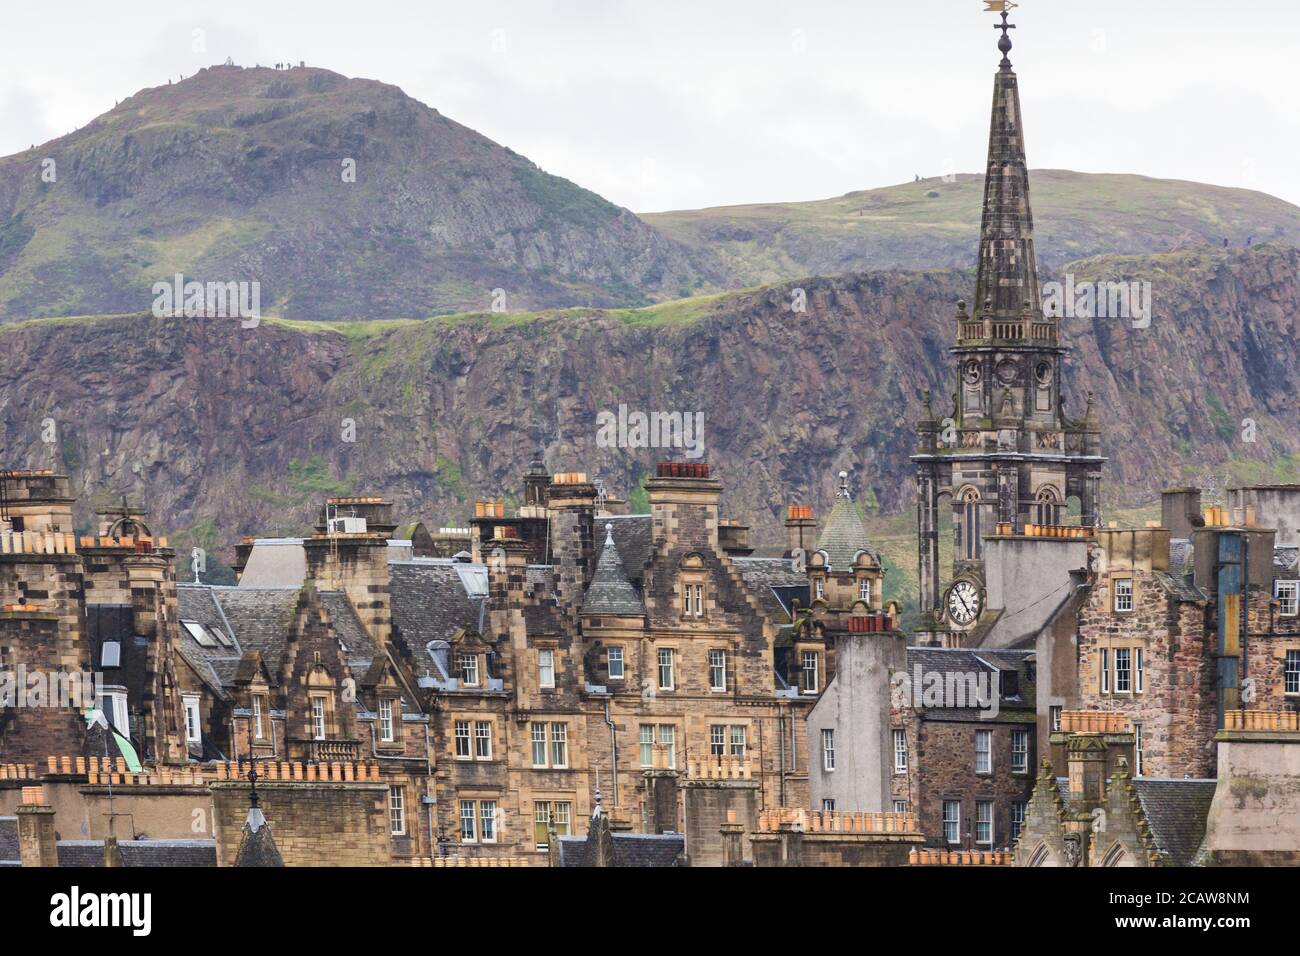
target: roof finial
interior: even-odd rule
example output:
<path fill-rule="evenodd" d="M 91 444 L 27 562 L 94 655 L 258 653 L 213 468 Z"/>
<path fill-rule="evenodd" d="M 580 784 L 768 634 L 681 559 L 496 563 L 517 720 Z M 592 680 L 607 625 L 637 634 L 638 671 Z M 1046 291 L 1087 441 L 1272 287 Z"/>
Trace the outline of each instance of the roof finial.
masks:
<path fill-rule="evenodd" d="M 840 470 L 839 475 L 840 483 L 837 497 L 847 500 L 851 498 L 848 486 L 848 471 Z"/>
<path fill-rule="evenodd" d="M 1007 72 L 1012 68 L 1008 56 L 1013 45 L 1008 33 L 1009 29 L 1015 29 L 1016 25 L 1008 22 L 1008 12 L 1018 6 L 1010 0 L 985 0 L 986 12 L 1001 12 L 1001 22 L 994 25 L 1003 32 L 998 42 L 998 47 L 1003 56 L 999 68 Z"/>
<path fill-rule="evenodd" d="M 605 525 L 605 529 L 607 533 L 606 545 L 612 545 L 614 544 L 612 532 L 613 526 L 612 522 L 607 522 Z"/>

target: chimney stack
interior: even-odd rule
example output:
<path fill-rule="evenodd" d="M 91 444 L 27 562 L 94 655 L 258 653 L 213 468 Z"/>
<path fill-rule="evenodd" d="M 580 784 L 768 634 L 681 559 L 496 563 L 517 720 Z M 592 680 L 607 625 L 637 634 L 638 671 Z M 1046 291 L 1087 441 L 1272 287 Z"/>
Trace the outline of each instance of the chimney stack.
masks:
<path fill-rule="evenodd" d="M 719 548 L 719 505 L 722 484 L 711 476 L 709 464 L 702 462 L 674 462 L 662 461 L 656 465 L 656 476 L 646 482 L 651 508 L 654 541 L 666 541 L 670 550 L 679 547 L 717 552 Z"/>
<path fill-rule="evenodd" d="M 21 804 L 15 809 L 18 820 L 20 861 L 23 867 L 58 867 L 56 835 L 54 825 L 55 810 L 46 801 L 44 786 L 22 787 Z"/>
<path fill-rule="evenodd" d="M 788 508 L 785 524 L 787 531 L 787 548 L 784 557 L 791 557 L 798 548 L 805 554 L 814 547 L 817 536 L 817 526 L 811 505 L 790 504 Z"/>

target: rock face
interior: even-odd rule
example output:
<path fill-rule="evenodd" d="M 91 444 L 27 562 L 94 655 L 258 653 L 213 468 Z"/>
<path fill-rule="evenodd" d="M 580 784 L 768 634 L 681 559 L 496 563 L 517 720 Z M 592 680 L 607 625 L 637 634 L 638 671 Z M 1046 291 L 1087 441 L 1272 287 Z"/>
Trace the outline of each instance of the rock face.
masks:
<path fill-rule="evenodd" d="M 540 442 L 551 470 L 586 470 L 602 475 L 611 494 L 627 495 L 656 460 L 682 451 L 599 447 L 599 412 L 702 412 L 705 453 L 725 485 L 724 513 L 752 520 L 759 543 L 778 543 L 782 503 L 798 500 L 826 513 L 842 468 L 858 496 L 894 512 L 914 507 L 911 454 L 924 390 L 933 390 L 935 413 L 945 415 L 957 377 L 950 357 L 955 299 L 971 295 L 970 271 L 843 275 L 631 311 L 576 310 L 333 326 L 265 321 L 251 330 L 230 319 L 156 319 L 146 315 L 32 322 L 0 328 L 0 446 L 6 466 L 67 469 L 75 495 L 106 503 L 125 494 L 149 502 L 154 524 L 179 540 L 229 552 L 240 533 L 302 532 L 324 493 L 371 492 L 392 496 L 399 515 L 439 524 L 464 522 L 474 499 L 517 493 L 532 451 Z M 1151 280 L 1155 307 L 1149 328 L 1116 319 L 1065 319 L 1067 414 L 1081 416 L 1091 391 L 1103 429 L 1107 504 L 1151 501 L 1162 485 L 1185 482 L 1213 466 L 1253 480 L 1296 480 L 1300 433 L 1295 426 L 1300 375 L 1300 251 L 1258 245 L 1250 250 L 1196 250 L 1158 256 L 1091 259 L 1069 267 L 1076 279 Z M 802 288 L 808 311 L 790 311 Z"/>
<path fill-rule="evenodd" d="M 494 288 L 504 290 L 509 309 L 638 305 L 712 286 L 709 257 L 666 239 L 633 215 L 436 112 L 389 85 L 310 68 L 284 70 L 209 67 L 183 82 L 142 91 L 70 135 L 0 160 L 0 318 L 21 318 L 149 310 L 153 284 L 180 272 L 197 281 L 260 281 L 263 312 L 308 319 L 371 319 L 488 309 Z"/>

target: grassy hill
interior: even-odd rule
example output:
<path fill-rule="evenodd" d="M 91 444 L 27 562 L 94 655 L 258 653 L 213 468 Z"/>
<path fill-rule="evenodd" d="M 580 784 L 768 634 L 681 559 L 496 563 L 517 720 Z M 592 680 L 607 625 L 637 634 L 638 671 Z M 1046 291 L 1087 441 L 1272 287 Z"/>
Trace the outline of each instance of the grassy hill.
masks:
<path fill-rule="evenodd" d="M 847 194 L 837 198 L 806 202 L 772 203 L 646 214 L 641 217 L 669 237 L 720 256 L 732 284 L 747 285 L 783 281 L 805 275 L 892 268 L 965 267 L 974 264 L 982 202 L 983 176 L 959 174 L 951 184 L 939 178 Z M 1259 192 L 1132 175 L 1087 174 L 1060 170 L 1031 171 L 1031 200 L 1035 217 L 1036 243 L 1044 276 L 1066 262 L 1105 253 L 1152 253 L 1199 245 L 1220 246 L 1226 237 L 1232 247 L 1245 245 L 1248 239 L 1300 245 L 1300 208 Z"/>

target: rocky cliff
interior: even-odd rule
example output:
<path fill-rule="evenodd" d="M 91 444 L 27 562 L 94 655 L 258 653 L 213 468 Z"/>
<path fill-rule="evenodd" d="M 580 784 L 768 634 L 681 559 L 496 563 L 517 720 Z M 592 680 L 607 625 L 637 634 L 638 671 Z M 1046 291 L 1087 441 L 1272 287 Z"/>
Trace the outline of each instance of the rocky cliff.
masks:
<path fill-rule="evenodd" d="M 181 541 L 228 551 L 240 534 L 302 531 L 325 493 L 374 492 L 392 496 L 401 515 L 438 524 L 465 521 L 474 498 L 509 494 L 539 441 L 551 469 L 600 473 L 612 494 L 629 494 L 664 450 L 598 448 L 598 414 L 605 410 L 702 412 L 706 456 L 724 482 L 726 512 L 752 520 L 759 541 L 777 542 L 782 503 L 804 501 L 825 512 L 841 467 L 868 508 L 907 512 L 913 499 L 909 456 L 924 390 L 931 389 L 941 411 L 955 381 L 946 349 L 953 337 L 953 302 L 970 294 L 973 276 L 965 270 L 852 274 L 629 310 L 460 315 L 427 320 L 348 324 L 273 322 L 245 330 L 236 320 L 156 319 L 146 315 L 27 322 L 0 328 L 0 458 L 11 467 L 55 466 L 70 472 L 76 493 L 103 504 L 126 495 L 149 503 L 157 525 Z M 1068 409 L 1080 415 L 1091 391 L 1105 429 L 1107 503 L 1147 502 L 1164 486 L 1216 470 L 1255 480 L 1295 480 L 1300 456 L 1297 397 L 1300 380 L 1300 252 L 1288 247 L 1258 246 L 1249 250 L 1204 250 L 1153 256 L 1093 258 L 1069 266 L 1077 278 L 1150 280 L 1155 305 L 1148 329 L 1120 320 L 1066 319 Z M 791 311 L 802 289 L 808 310 Z"/>

